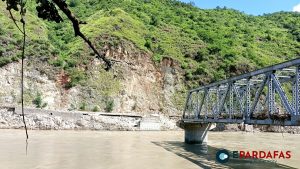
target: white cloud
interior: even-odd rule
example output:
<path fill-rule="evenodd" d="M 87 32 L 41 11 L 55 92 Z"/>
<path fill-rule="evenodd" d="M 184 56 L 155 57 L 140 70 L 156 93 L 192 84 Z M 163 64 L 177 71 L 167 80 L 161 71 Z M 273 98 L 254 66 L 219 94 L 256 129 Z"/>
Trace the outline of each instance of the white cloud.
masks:
<path fill-rule="evenodd" d="M 293 11 L 296 12 L 300 12 L 300 2 L 299 4 L 293 7 Z"/>

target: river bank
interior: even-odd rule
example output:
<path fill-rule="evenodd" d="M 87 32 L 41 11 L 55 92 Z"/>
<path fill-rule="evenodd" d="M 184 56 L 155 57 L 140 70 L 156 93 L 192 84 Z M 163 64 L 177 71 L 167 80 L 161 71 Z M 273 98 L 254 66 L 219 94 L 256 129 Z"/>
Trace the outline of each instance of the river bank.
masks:
<path fill-rule="evenodd" d="M 43 110 L 41 109 L 25 108 L 25 118 L 27 126 L 29 130 L 97 130 L 120 131 L 129 131 L 152 130 L 168 131 L 177 130 L 182 130 L 176 126 L 176 123 L 179 119 L 179 117 L 173 117 L 157 114 L 153 115 L 124 114 L 93 112 L 65 111 Z M 268 132 L 283 133 L 300 134 L 300 127 L 286 126 L 248 125 L 238 124 L 213 124 L 209 131 L 234 131 L 257 132 Z M 20 108 L 8 107 L 0 107 L 0 129 L 20 129 L 24 128 Z"/>
<path fill-rule="evenodd" d="M 154 130 L 176 130 L 180 129 L 176 126 L 177 119 L 172 119 L 168 117 L 161 115 L 144 116 L 131 114 L 117 114 L 94 112 L 77 112 L 75 111 L 71 112 L 59 111 L 43 110 L 39 109 L 25 108 L 25 118 L 28 129 L 33 130 L 109 130 L 126 131 L 147 130 L 151 130 L 152 125 Z M 19 129 L 24 128 L 20 109 L 12 107 L 4 107 L 0 109 L 0 129 Z M 146 126 L 142 129 L 141 126 Z"/>

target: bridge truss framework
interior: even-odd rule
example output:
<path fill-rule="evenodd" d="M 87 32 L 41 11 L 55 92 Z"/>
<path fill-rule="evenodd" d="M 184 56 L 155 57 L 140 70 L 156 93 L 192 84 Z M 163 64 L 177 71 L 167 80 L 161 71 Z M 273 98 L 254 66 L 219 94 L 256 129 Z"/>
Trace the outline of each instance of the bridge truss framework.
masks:
<path fill-rule="evenodd" d="M 293 60 L 258 70 L 245 74 L 214 83 L 189 91 L 187 98 L 182 121 L 190 123 L 240 123 L 249 124 L 272 125 L 300 126 L 300 59 Z"/>

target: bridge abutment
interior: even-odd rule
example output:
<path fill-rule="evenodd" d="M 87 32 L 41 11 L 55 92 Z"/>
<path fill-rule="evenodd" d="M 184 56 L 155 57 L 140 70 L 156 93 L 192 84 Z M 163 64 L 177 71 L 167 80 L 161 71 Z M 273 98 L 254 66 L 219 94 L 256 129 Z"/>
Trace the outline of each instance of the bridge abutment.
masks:
<path fill-rule="evenodd" d="M 190 144 L 207 144 L 208 140 L 208 131 L 210 127 L 210 124 L 208 123 L 184 123 L 183 121 L 179 121 L 178 124 L 179 127 L 183 129 L 184 129 L 185 135 L 185 143 Z"/>

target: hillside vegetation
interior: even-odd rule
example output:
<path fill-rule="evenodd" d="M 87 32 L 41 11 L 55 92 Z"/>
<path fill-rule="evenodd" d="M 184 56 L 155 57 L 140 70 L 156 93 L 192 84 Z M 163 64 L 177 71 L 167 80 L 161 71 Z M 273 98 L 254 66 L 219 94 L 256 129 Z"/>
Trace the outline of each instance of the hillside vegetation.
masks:
<path fill-rule="evenodd" d="M 70 0 L 68 2 L 71 9 L 81 20 L 87 21 L 87 25 L 82 25 L 83 32 L 88 35 L 101 51 L 105 44 L 114 46 L 121 42 L 131 42 L 139 49 L 151 54 L 154 62 L 159 63 L 165 57 L 171 58 L 177 61 L 185 72 L 185 79 L 188 87 L 192 87 L 205 84 L 272 64 L 299 57 L 300 53 L 300 13 L 282 12 L 260 16 L 251 16 L 235 10 L 223 8 L 219 8 L 211 10 L 205 10 L 174 0 L 93 0 L 86 1 Z M 30 39 L 27 49 L 27 57 L 39 57 L 56 67 L 62 67 L 71 77 L 71 81 L 68 87 L 72 87 L 78 84 L 84 84 L 87 80 L 87 76 L 84 70 L 89 66 L 94 55 L 79 38 L 75 38 L 71 24 L 67 21 L 58 24 L 40 20 L 36 17 L 34 4 L 28 1 L 27 28 Z M 5 13 L 4 3 L 0 1 L 0 58 L 0 67 L 19 58 L 18 52 L 20 41 L 20 35 Z"/>

